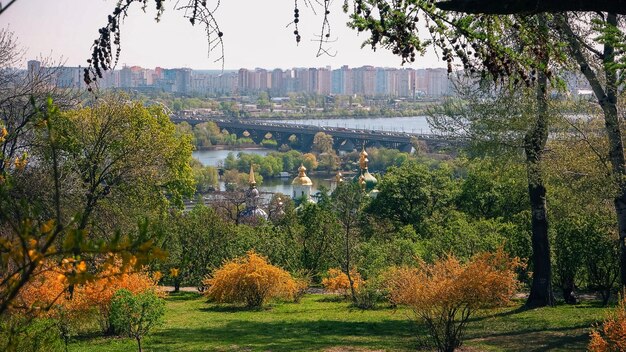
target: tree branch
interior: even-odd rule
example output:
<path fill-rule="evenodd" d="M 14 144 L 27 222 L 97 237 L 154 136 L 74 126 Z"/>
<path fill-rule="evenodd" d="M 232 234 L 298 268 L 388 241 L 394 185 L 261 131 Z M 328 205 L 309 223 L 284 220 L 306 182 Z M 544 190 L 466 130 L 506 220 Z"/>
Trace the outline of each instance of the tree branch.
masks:
<path fill-rule="evenodd" d="M 434 4 L 440 9 L 446 11 L 452 11 L 477 14 L 499 14 L 503 15 L 512 14 L 525 14 L 545 12 L 549 13 L 579 11 L 610 12 L 620 14 L 626 14 L 626 0 L 597 0 L 595 1 L 583 0 L 485 0 L 447 0 Z"/>

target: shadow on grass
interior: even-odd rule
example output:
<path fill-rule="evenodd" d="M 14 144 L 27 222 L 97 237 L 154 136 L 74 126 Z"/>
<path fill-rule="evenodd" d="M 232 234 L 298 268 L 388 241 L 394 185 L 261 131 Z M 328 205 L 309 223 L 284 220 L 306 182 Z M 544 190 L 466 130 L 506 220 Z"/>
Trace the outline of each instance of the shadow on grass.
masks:
<path fill-rule="evenodd" d="M 194 292 L 188 292 L 181 291 L 177 292 L 168 292 L 166 296 L 166 300 L 174 302 L 179 301 L 188 301 L 197 299 L 201 297 L 202 297 L 202 295 L 198 293 Z"/>
<path fill-rule="evenodd" d="M 222 313 L 226 313 L 249 312 L 259 312 L 271 310 L 273 306 L 267 306 L 259 308 L 257 307 L 251 307 L 236 305 L 226 305 L 212 304 L 212 306 L 199 308 L 199 311 L 205 312 Z"/>
<path fill-rule="evenodd" d="M 484 315 L 476 317 L 471 317 L 468 322 L 477 322 L 488 319 L 503 317 L 510 316 L 522 313 L 532 309 L 533 308 L 528 308 L 524 306 L 520 306 L 520 307 L 514 309 L 503 311 L 497 313 Z"/>
<path fill-rule="evenodd" d="M 522 329 L 515 331 L 510 331 L 484 334 L 479 332 L 467 334 L 467 340 L 474 341 L 478 341 L 493 346 L 504 348 L 508 351 L 551 351 L 555 349 L 562 350 L 585 350 L 589 339 L 589 324 L 582 324 L 575 326 L 548 328 L 536 328 Z M 532 347 L 528 344 L 532 342 Z"/>
<path fill-rule="evenodd" d="M 238 346 L 257 349 L 276 351 L 315 351 L 334 346 L 347 346 L 372 349 L 389 348 L 391 344 L 395 348 L 416 349 L 416 329 L 413 323 L 394 320 L 385 320 L 373 322 L 351 322 L 327 320 L 288 322 L 257 322 L 241 320 L 234 320 L 218 327 L 196 328 L 172 328 L 160 331 L 153 336 L 160 342 L 162 348 L 166 349 L 175 345 L 202 345 L 203 343 L 219 341 L 221 347 Z"/>
<path fill-rule="evenodd" d="M 322 298 L 315 299 L 316 302 L 337 303 L 349 303 L 350 301 L 351 300 L 342 295 L 336 294 L 326 294 L 321 297 Z"/>

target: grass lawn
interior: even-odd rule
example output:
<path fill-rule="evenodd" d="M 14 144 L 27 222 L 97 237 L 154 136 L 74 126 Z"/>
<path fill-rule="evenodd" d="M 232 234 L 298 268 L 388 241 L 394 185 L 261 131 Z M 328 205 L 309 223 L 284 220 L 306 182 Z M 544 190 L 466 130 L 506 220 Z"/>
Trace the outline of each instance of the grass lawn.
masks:
<path fill-rule="evenodd" d="M 260 311 L 252 311 L 206 303 L 205 299 L 194 293 L 179 293 L 168 296 L 165 323 L 142 341 L 144 351 L 319 351 L 335 352 L 394 351 L 413 351 L 425 348 L 426 335 L 423 327 L 409 321 L 406 310 L 383 308 L 366 311 L 350 308 L 346 302 L 339 302 L 329 295 L 306 295 L 300 304 L 288 303 L 279 303 Z M 604 317 L 605 309 L 589 303 L 576 306 L 561 305 L 555 308 L 546 308 L 524 311 L 517 306 L 488 312 L 471 320 L 466 336 L 466 344 L 471 351 L 562 351 L 585 350 L 590 325 Z M 132 351 L 137 349 L 134 340 L 93 336 L 79 336 L 70 346 L 70 351 Z"/>

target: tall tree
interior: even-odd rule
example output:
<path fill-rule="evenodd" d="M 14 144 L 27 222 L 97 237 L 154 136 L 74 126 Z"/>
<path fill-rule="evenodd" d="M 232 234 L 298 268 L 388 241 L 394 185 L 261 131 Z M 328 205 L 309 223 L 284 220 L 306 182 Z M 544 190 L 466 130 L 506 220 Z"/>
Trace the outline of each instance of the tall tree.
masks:
<path fill-rule="evenodd" d="M 534 117 L 526 127 L 523 147 L 526 157 L 528 180 L 528 188 L 532 218 L 533 241 L 535 273 L 528 302 L 529 306 L 552 305 L 554 301 L 551 290 L 551 271 L 546 204 L 546 190 L 543 182 L 540 165 L 548 135 L 548 92 L 553 69 L 559 62 L 559 46 L 555 43 L 548 24 L 553 17 L 543 14 L 528 16 L 466 15 L 438 10 L 430 1 L 411 3 L 382 1 L 378 0 L 365 0 L 357 2 L 352 12 L 350 25 L 360 31 L 368 31 L 371 37 L 365 42 L 374 48 L 381 47 L 389 49 L 395 54 L 401 57 L 403 62 L 413 62 L 417 53 L 424 52 L 430 45 L 439 50 L 448 64 L 448 72 L 452 74 L 454 62 L 460 62 L 467 74 L 480 73 L 479 78 L 493 80 L 496 84 L 518 86 L 536 87 Z M 421 36 L 417 23 L 423 17 L 430 36 Z"/>
<path fill-rule="evenodd" d="M 622 285 L 626 287 L 626 159 L 624 152 L 623 139 L 618 109 L 620 93 L 619 89 L 624 79 L 623 75 L 626 62 L 626 57 L 623 53 L 626 35 L 624 28 L 625 17 L 612 13 L 599 12 L 594 14 L 562 14 L 558 16 L 557 26 L 563 38 L 568 44 L 569 51 L 577 63 L 582 74 L 590 85 L 604 116 L 605 126 L 609 142 L 608 154 L 612 169 L 612 176 L 617 188 L 614 197 L 614 206 L 619 230 L 620 262 L 620 279 Z"/>
<path fill-rule="evenodd" d="M 349 281 L 352 300 L 356 303 L 355 277 L 353 277 L 355 262 L 353 257 L 354 248 L 358 242 L 361 211 L 366 204 L 367 197 L 357 182 L 344 182 L 339 184 L 332 194 L 332 206 L 338 220 L 342 228 L 343 254 L 341 257 L 341 266 L 343 271 L 347 276 Z"/>

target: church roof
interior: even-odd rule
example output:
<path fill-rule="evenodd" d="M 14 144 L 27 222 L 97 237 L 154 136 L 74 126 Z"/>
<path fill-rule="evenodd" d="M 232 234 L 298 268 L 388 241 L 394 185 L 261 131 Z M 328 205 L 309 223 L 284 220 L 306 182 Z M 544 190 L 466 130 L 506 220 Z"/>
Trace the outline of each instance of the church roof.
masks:
<path fill-rule="evenodd" d="M 301 186 L 312 186 L 313 184 L 311 180 L 306 174 L 306 167 L 303 166 L 305 165 L 301 165 L 298 169 L 299 173 L 298 176 L 296 176 L 292 182 L 292 185 L 296 186 L 300 185 Z"/>

